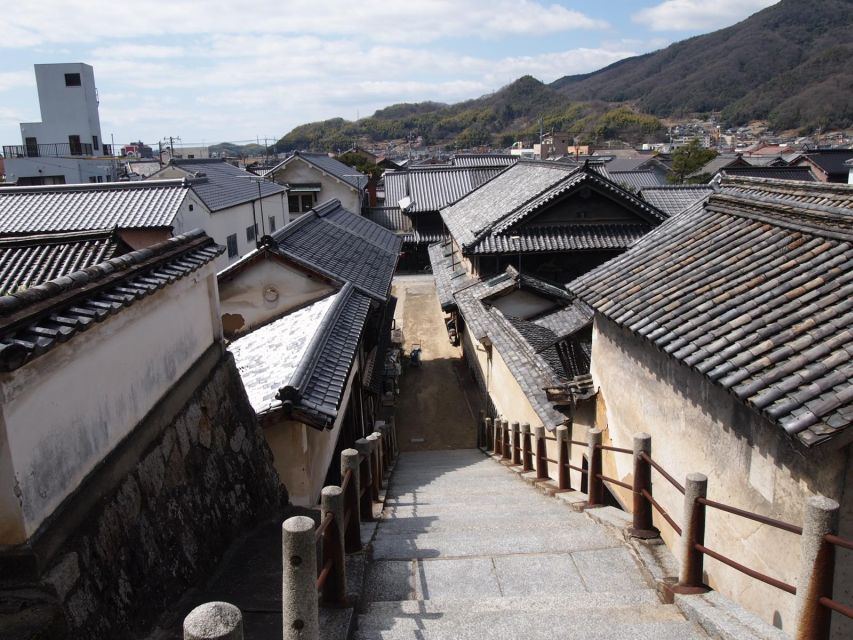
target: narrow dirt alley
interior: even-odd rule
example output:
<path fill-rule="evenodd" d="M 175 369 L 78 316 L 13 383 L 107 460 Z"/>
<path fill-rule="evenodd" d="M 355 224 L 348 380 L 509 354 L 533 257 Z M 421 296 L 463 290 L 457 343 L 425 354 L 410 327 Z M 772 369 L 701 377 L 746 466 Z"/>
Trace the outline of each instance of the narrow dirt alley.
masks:
<path fill-rule="evenodd" d="M 401 392 L 397 399 L 395 411 L 399 445 L 402 450 L 453 449 L 474 447 L 476 443 L 476 417 L 480 409 L 476 386 L 462 360 L 462 349 L 450 344 L 431 275 L 405 275 L 394 278 L 392 292 L 399 300 L 396 315 L 397 325 L 403 328 L 405 353 L 409 354 L 414 344 L 420 343 L 422 350 L 420 367 L 413 367 L 405 363 L 400 382 Z"/>

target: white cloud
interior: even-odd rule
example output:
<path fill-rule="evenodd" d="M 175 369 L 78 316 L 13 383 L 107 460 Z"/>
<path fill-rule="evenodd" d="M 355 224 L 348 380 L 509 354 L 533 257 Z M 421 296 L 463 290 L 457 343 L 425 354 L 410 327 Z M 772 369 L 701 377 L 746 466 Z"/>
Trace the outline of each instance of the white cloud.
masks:
<path fill-rule="evenodd" d="M 0 91 L 5 91 L 22 87 L 35 86 L 34 76 L 31 71 L 13 71 L 9 72 L 0 72 Z"/>
<path fill-rule="evenodd" d="M 633 21 L 646 26 L 655 31 L 705 31 L 719 28 L 733 24 L 766 7 L 775 4 L 779 0 L 667 0 L 657 5 L 641 10 L 632 17 Z"/>
<path fill-rule="evenodd" d="M 228 0 L 138 0 L 131 2 L 80 0 L 42 0 L 38 3 L 21 3 L 4 13 L 4 38 L 0 40 L 0 47 L 29 47 L 45 44 L 93 43 L 155 34 L 180 36 L 183 42 L 192 41 L 192 36 L 214 34 L 271 34 L 286 35 L 351 36 L 382 42 L 428 42 L 458 36 L 488 38 L 510 35 L 539 35 L 583 29 L 604 29 L 608 24 L 557 4 L 546 4 L 538 0 L 466 0 L 464 8 L 453 0 L 409 0 L 405 2 L 333 0 L 257 0 L 245 4 Z"/>

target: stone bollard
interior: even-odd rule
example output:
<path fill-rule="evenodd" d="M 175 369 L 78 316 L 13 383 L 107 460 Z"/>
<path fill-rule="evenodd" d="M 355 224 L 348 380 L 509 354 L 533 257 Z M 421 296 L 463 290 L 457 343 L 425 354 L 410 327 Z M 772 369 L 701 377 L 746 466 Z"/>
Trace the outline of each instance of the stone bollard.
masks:
<path fill-rule="evenodd" d="M 383 477 L 381 461 L 381 439 L 378 434 L 373 433 L 366 438 L 371 444 L 371 466 L 373 482 L 374 495 L 373 497 L 374 501 L 379 501 L 379 490 L 383 488 Z"/>
<path fill-rule="evenodd" d="M 803 517 L 803 532 L 801 538 L 800 569 L 796 595 L 796 619 L 797 629 L 795 637 L 799 640 L 830 637 L 831 610 L 818 602 L 821 597 L 832 598 L 835 560 L 835 547 L 824 539 L 826 534 L 837 534 L 840 506 L 838 502 L 823 496 L 811 496 L 805 501 Z"/>
<path fill-rule="evenodd" d="M 687 594 L 705 593 L 709 589 L 703 585 L 703 553 L 695 548 L 697 544 L 704 545 L 705 518 L 705 506 L 697 500 L 707 496 L 707 476 L 700 473 L 691 473 L 686 476 L 682 525 L 682 532 L 679 543 L 679 558 L 680 562 L 679 581 L 672 589 L 674 593 Z"/>
<path fill-rule="evenodd" d="M 392 443 L 392 448 L 393 454 L 395 461 L 399 454 L 399 449 L 397 437 L 396 421 L 392 418 L 390 425 L 389 425 Z"/>
<path fill-rule="evenodd" d="M 371 444 L 369 440 L 362 438 L 355 441 L 355 446 L 358 451 L 361 458 L 359 476 L 361 485 L 360 488 L 360 512 L 361 520 L 365 522 L 370 522 L 374 521 L 373 510 L 373 475 L 371 461 Z M 365 487 L 365 492 L 361 494 L 361 487 Z"/>
<path fill-rule="evenodd" d="M 533 455 L 531 439 L 531 429 L 528 423 L 521 424 L 522 442 L 522 456 L 523 472 L 529 472 L 533 470 Z"/>
<path fill-rule="evenodd" d="M 283 523 L 282 543 L 283 563 L 282 596 L 283 640 L 319 640 L 319 616 L 316 586 L 317 572 L 317 559 L 314 520 L 304 516 L 296 516 L 288 519 Z"/>
<path fill-rule="evenodd" d="M 384 486 L 384 479 L 387 469 L 387 456 L 385 442 L 382 432 L 374 431 L 371 435 L 376 437 L 377 443 L 377 463 L 380 473 L 380 477 L 383 481 L 379 486 Z"/>
<path fill-rule="evenodd" d="M 210 602 L 201 605 L 192 610 L 189 615 L 185 618 L 183 626 L 183 640 L 243 640 L 243 622 L 240 608 L 225 602 Z"/>
<path fill-rule="evenodd" d="M 488 452 L 494 450 L 493 434 L 492 419 L 487 417 L 484 424 L 485 434 L 485 451 Z"/>
<path fill-rule="evenodd" d="M 327 486 L 321 490 L 321 523 L 329 514 L 333 514 L 333 520 L 323 538 L 322 558 L 324 566 L 330 559 L 333 564 L 322 590 L 323 602 L 331 604 L 343 604 L 346 600 L 346 577 L 344 548 L 345 548 L 343 524 L 344 520 L 344 507 L 343 492 L 339 486 Z"/>
<path fill-rule="evenodd" d="M 342 479 L 349 470 L 351 474 L 351 478 L 344 495 L 345 510 L 350 512 L 349 521 L 346 525 L 344 534 L 345 542 L 345 549 L 347 553 L 353 553 L 361 550 L 360 527 L 360 512 L 359 499 L 361 486 L 359 452 L 355 449 L 346 449 L 341 452 L 341 473 Z"/>
<path fill-rule="evenodd" d="M 383 456 L 383 472 L 387 474 L 389 472 L 392 461 L 392 455 L 391 451 L 389 430 L 387 424 L 383 423 L 376 428 L 381 437 Z"/>
<path fill-rule="evenodd" d="M 502 453 L 502 444 L 503 440 L 502 431 L 502 423 L 500 418 L 495 418 L 494 423 L 494 431 L 493 435 L 494 445 L 494 450 L 493 452 L 495 456 L 500 456 Z"/>
<path fill-rule="evenodd" d="M 599 429 L 591 429 L 588 433 L 588 475 L 587 479 L 588 493 L 588 506 L 599 506 L 603 504 L 603 482 L 598 476 L 602 474 L 602 450 L 599 448 L 602 443 L 602 431 Z"/>
<path fill-rule="evenodd" d="M 643 459 L 642 454 L 651 455 L 651 436 L 646 433 L 639 433 L 634 435 L 633 444 L 634 467 L 633 490 L 633 505 L 632 526 L 629 531 L 630 535 L 643 539 L 658 538 L 659 532 L 654 526 L 653 521 L 652 504 L 643 494 L 643 490 L 652 496 L 651 465 Z"/>
<path fill-rule="evenodd" d="M 537 480 L 547 480 L 549 476 L 548 472 L 547 453 L 545 437 L 545 427 L 541 425 L 534 428 L 536 447 L 536 464 Z"/>
<path fill-rule="evenodd" d="M 511 426 L 512 441 L 511 450 L 512 465 L 521 465 L 521 451 L 520 430 L 520 426 L 518 422 L 513 422 Z"/>
<path fill-rule="evenodd" d="M 568 426 L 561 425 L 556 428 L 556 441 L 558 452 L 557 461 L 558 459 L 557 481 L 559 490 L 564 491 L 570 489 L 570 484 L 568 464 L 568 439 L 569 441 Z"/>

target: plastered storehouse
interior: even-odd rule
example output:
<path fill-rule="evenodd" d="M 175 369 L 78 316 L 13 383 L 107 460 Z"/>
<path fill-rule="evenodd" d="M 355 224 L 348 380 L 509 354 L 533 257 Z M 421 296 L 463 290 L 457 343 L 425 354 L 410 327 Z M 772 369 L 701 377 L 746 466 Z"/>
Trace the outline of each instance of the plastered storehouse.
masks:
<path fill-rule="evenodd" d="M 382 378 L 396 300 L 389 293 L 402 241 L 388 230 L 343 208 L 336 199 L 307 212 L 276 233 L 262 239 L 261 247 L 219 274 L 223 323 L 248 396 L 273 453 L 275 464 L 295 504 L 310 506 L 316 504 L 322 488 L 337 472 L 338 453 L 372 432 L 378 413 Z"/>
<path fill-rule="evenodd" d="M 679 480 L 695 471 L 709 476 L 708 498 L 797 525 L 802 522 L 804 500 L 818 493 L 841 503 L 840 536 L 853 534 L 853 476 L 851 470 L 853 428 L 853 187 L 751 178 L 723 178 L 715 192 L 649 234 L 623 255 L 568 284 L 568 291 L 595 309 L 590 370 L 598 395 L 593 425 L 603 430 L 606 443 L 629 448 L 634 433 L 646 432 L 652 435 L 653 457 Z M 800 557 L 798 536 L 720 511 L 707 515 L 705 545 L 774 578 L 796 585 Z M 794 596 L 751 578 L 711 558 L 705 558 L 706 583 L 789 632 L 793 626 Z M 845 604 L 853 601 L 853 565 L 847 552 L 838 551 L 834 597 Z M 682 496 L 668 482 L 655 482 L 655 499 L 679 520 Z M 605 470 L 608 476 L 630 482 L 632 472 L 630 456 L 605 455 Z M 850 620 L 834 614 L 835 638 L 851 638 Z M 679 537 L 660 517 L 655 522 L 667 544 L 674 548 Z M 612 490 L 623 505 L 630 505 L 631 496 L 615 485 Z"/>
<path fill-rule="evenodd" d="M 295 216 L 308 211 L 317 204 L 337 199 L 345 209 L 360 214 L 365 204 L 365 195 L 368 177 L 327 154 L 296 151 L 266 173 L 265 177 L 287 187 L 290 213 Z"/>

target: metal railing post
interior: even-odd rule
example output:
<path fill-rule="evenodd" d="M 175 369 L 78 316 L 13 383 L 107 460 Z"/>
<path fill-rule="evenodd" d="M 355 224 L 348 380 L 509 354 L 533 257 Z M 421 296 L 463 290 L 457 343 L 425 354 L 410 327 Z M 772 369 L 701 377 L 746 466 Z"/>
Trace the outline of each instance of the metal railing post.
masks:
<path fill-rule="evenodd" d="M 344 518 L 344 507 L 343 492 L 339 486 L 327 486 L 321 490 L 321 521 L 326 518 L 328 514 L 332 514 L 333 518 L 322 539 L 322 561 L 324 565 L 331 560 L 332 568 L 322 588 L 322 598 L 324 602 L 332 604 L 343 604 L 346 600 L 346 581 L 343 522 Z"/>
<path fill-rule="evenodd" d="M 521 465 L 521 455 L 520 426 L 518 422 L 513 422 L 511 426 L 512 443 L 511 446 L 511 459 L 513 465 Z"/>
<path fill-rule="evenodd" d="M 699 502 L 699 498 L 706 498 L 708 478 L 702 473 L 689 473 L 686 478 L 685 485 L 682 530 L 680 541 L 680 560 L 679 581 L 672 589 L 674 593 L 687 594 L 703 593 L 709 591 L 703 582 L 703 554 L 696 545 L 704 545 L 705 519 L 705 505 Z"/>
<path fill-rule="evenodd" d="M 201 605 L 192 610 L 186 617 L 183 624 L 183 640 L 244 640 L 242 614 L 239 608 L 226 602 L 210 602 Z"/>
<path fill-rule="evenodd" d="M 636 433 L 633 439 L 634 477 L 633 478 L 633 511 L 632 526 L 629 531 L 630 535 L 640 538 L 647 539 L 658 537 L 659 531 L 654 527 L 653 520 L 652 503 L 644 496 L 643 491 L 652 496 L 652 472 L 651 465 L 644 459 L 642 454 L 651 457 L 651 436 L 646 433 Z"/>
<path fill-rule="evenodd" d="M 314 520 L 305 516 L 295 516 L 283 522 L 282 532 L 283 573 L 282 578 L 282 619 L 284 640 L 319 640 L 319 614 L 316 588 L 317 570 L 317 559 Z"/>
<path fill-rule="evenodd" d="M 503 436 L 502 440 L 502 458 L 505 460 L 511 460 L 512 456 L 511 447 L 511 440 L 509 424 L 507 420 L 502 420 L 502 432 Z"/>
<path fill-rule="evenodd" d="M 570 489 L 569 470 L 567 466 L 568 462 L 568 426 L 561 425 L 556 428 L 556 438 L 558 453 L 557 457 L 558 463 L 557 481 L 559 490 L 566 490 Z"/>
<path fill-rule="evenodd" d="M 599 506 L 603 504 L 603 482 L 599 477 L 602 473 L 602 450 L 599 448 L 602 443 L 602 431 L 599 429 L 591 429 L 588 433 L 588 500 L 588 506 Z"/>
<path fill-rule="evenodd" d="M 522 438 L 522 456 L 523 472 L 529 472 L 533 470 L 533 455 L 531 445 L 531 429 L 528 423 L 521 424 Z"/>
<path fill-rule="evenodd" d="M 548 479 L 547 453 L 545 437 L 545 427 L 540 425 L 535 427 L 536 455 L 536 466 L 537 480 L 544 480 Z"/>
<path fill-rule="evenodd" d="M 348 471 L 350 472 L 350 480 L 344 494 L 345 512 L 349 511 L 349 521 L 344 520 L 345 552 L 350 553 L 361 551 L 360 524 L 361 524 L 359 498 L 361 486 L 359 452 L 355 449 L 348 448 L 341 452 L 341 475 L 343 479 Z"/>
<path fill-rule="evenodd" d="M 811 496 L 806 501 L 803 512 L 803 532 L 801 538 L 800 569 L 796 595 L 796 640 L 827 640 L 830 636 L 831 610 L 820 603 L 822 597 L 832 598 L 835 560 L 835 546 L 825 540 L 826 534 L 837 534 L 840 503 L 823 496 Z"/>

